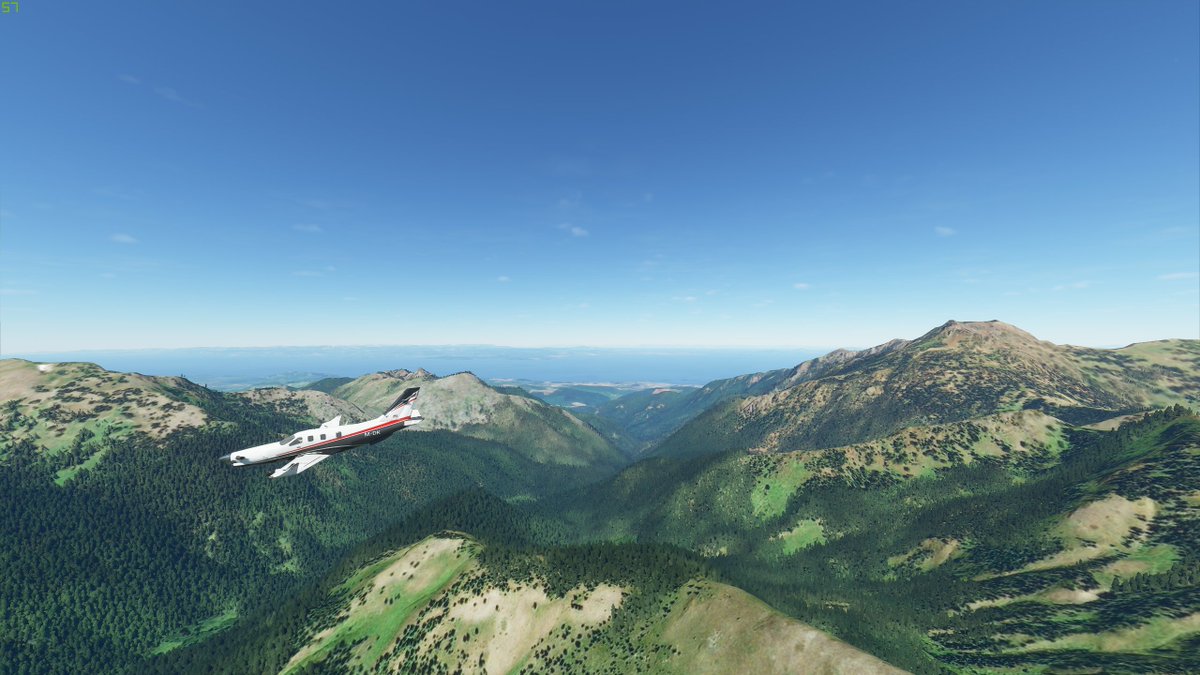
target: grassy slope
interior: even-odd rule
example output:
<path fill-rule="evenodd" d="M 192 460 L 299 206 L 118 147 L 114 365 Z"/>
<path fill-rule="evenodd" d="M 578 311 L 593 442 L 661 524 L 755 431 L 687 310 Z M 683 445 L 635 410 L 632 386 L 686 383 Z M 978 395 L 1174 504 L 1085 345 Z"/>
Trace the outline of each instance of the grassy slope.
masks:
<path fill-rule="evenodd" d="M 92 444 L 93 452 L 105 438 L 120 438 L 135 429 L 159 438 L 176 429 L 199 426 L 207 422 L 207 415 L 196 403 L 218 395 L 180 378 L 147 376 L 112 372 L 90 363 L 39 364 L 19 359 L 0 359 L 0 453 L 16 442 L 28 440 L 52 455 L 68 448 L 81 439 Z"/>
<path fill-rule="evenodd" d="M 556 593 L 536 578 L 521 580 L 490 577 L 479 557 L 483 546 L 468 538 L 431 537 L 386 555 L 354 573 L 333 589 L 334 602 L 324 607 L 303 646 L 291 658 L 283 672 L 304 672 L 305 668 L 416 670 L 426 666 L 464 672 L 541 672 L 556 666 L 568 672 L 656 672 L 660 673 L 799 672 L 890 673 L 900 671 L 796 621 L 786 618 L 740 590 L 705 579 L 693 579 L 648 597 L 639 587 L 594 580 Z"/>
<path fill-rule="evenodd" d="M 1199 638 L 1191 615 L 1200 610 L 1200 591 L 1186 582 L 1190 561 L 1200 557 L 1200 518 L 1193 502 L 1200 475 L 1200 420 L 1190 416 L 1174 419 L 1158 415 L 1108 434 L 1067 429 L 1032 410 L 969 422 L 903 432 L 889 440 L 902 442 L 895 456 L 909 458 L 915 449 L 934 459 L 928 472 L 865 469 L 849 460 L 877 442 L 823 452 L 776 455 L 726 454 L 687 461 L 651 460 L 634 465 L 604 487 L 549 505 L 573 519 L 576 531 L 610 537 L 671 542 L 705 554 L 735 583 L 790 614 L 833 632 L 860 647 L 912 670 L 1100 665 L 1116 672 L 1200 668 L 1188 648 Z M 1113 578 L 1128 579 L 1154 573 L 1171 588 L 1112 592 Z M 835 453 L 848 459 L 837 464 L 827 461 Z M 980 436 L 970 442 L 969 424 Z"/>

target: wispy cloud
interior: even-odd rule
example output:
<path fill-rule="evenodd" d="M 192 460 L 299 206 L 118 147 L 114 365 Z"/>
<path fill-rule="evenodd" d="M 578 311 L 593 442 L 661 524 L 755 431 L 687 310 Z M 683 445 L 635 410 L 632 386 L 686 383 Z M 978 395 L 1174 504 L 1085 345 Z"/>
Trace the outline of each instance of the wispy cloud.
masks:
<path fill-rule="evenodd" d="M 122 74 L 118 76 L 119 80 L 128 84 L 135 85 L 141 84 L 141 79 L 135 76 L 128 74 Z"/>
<path fill-rule="evenodd" d="M 676 296 L 672 298 L 674 301 L 688 303 L 692 303 L 696 302 L 698 298 L 695 296 L 687 295 L 689 296 Z"/>
<path fill-rule="evenodd" d="M 948 227 L 942 226 L 934 227 L 934 232 L 939 236 L 944 237 L 948 237 L 953 236 L 958 233 L 955 229 Z"/>
<path fill-rule="evenodd" d="M 176 103 L 187 105 L 195 105 L 187 99 L 186 99 L 173 88 L 161 86 L 154 88 L 154 92 L 166 100 Z"/>
<path fill-rule="evenodd" d="M 26 289 L 6 288 L 0 288 L 0 296 L 25 296 L 36 295 L 36 291 Z"/>
<path fill-rule="evenodd" d="M 583 197 L 581 192 L 578 191 L 574 191 L 569 194 L 562 197 L 556 202 L 559 209 L 568 210 L 574 209 L 578 207 L 582 204 Z"/>
<path fill-rule="evenodd" d="M 126 233 L 116 233 L 110 236 L 110 240 L 116 243 L 125 244 L 138 244 L 138 239 Z"/>
<path fill-rule="evenodd" d="M 318 233 L 323 232 L 323 228 L 319 225 L 315 224 L 309 224 L 297 224 L 293 225 L 293 229 L 301 232 L 314 233 Z"/>
<path fill-rule="evenodd" d="M 502 275 L 498 277 L 497 276 L 497 281 L 501 283 L 507 283 L 511 280 L 508 276 Z"/>
<path fill-rule="evenodd" d="M 1200 273 L 1194 272 L 1176 272 L 1174 273 L 1163 274 L 1158 276 L 1158 280 L 1167 281 L 1187 280 L 1200 278 Z"/>
<path fill-rule="evenodd" d="M 802 282 L 798 282 L 793 284 L 793 288 L 797 290 L 806 291 L 812 288 L 811 284 Z"/>
<path fill-rule="evenodd" d="M 589 232 L 587 229 L 567 223 L 564 223 L 558 226 L 558 229 L 568 231 L 573 237 L 585 237 L 589 236 Z"/>

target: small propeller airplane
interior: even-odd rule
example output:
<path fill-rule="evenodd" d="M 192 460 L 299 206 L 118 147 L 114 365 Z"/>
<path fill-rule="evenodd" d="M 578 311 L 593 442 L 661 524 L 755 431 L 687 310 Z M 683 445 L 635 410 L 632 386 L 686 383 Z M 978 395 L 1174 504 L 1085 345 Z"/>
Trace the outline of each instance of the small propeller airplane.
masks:
<path fill-rule="evenodd" d="M 403 429 L 417 424 L 423 419 L 414 405 L 420 387 L 407 388 L 382 415 L 372 420 L 361 423 L 342 425 L 340 414 L 315 429 L 304 430 L 276 442 L 261 445 L 234 452 L 218 458 L 235 466 L 262 464 L 290 458 L 290 462 L 270 474 L 271 479 L 299 474 L 333 455 L 364 444 L 374 444 Z"/>

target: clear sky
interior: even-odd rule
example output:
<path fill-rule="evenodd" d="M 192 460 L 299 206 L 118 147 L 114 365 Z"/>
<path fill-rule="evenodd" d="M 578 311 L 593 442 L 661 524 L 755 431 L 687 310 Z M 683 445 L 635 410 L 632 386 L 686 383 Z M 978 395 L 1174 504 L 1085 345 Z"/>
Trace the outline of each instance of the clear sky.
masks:
<path fill-rule="evenodd" d="M 451 2 L 74 2 L 26 0 L 0 19 L 0 351 L 205 346 L 380 344 L 862 346 L 919 334 L 948 319 L 1001 319 L 1056 342 L 1103 346 L 1168 337 L 1200 338 L 1200 3 L 1189 0 L 1038 2 Z"/>

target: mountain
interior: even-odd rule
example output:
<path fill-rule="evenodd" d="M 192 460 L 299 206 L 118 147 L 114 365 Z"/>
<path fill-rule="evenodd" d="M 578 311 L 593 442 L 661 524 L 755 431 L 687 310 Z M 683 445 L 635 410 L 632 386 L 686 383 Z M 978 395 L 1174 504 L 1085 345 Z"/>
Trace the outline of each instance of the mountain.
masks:
<path fill-rule="evenodd" d="M 685 424 L 708 410 L 731 400 L 781 390 L 818 377 L 835 368 L 884 353 L 906 344 L 900 339 L 867 350 L 855 351 L 840 349 L 792 367 L 717 380 L 698 388 L 653 388 L 627 394 L 598 407 L 594 416 L 586 418 L 605 432 L 608 437 L 633 456 L 641 455 Z"/>
<path fill-rule="evenodd" d="M 180 649 L 150 663 L 157 671 L 175 673 L 208 672 L 215 662 L 238 672 L 346 672 L 359 670 L 410 672 L 679 672 L 731 672 L 894 673 L 898 670 L 815 629 L 777 613 L 752 596 L 718 581 L 698 557 L 676 548 L 652 544 L 602 542 L 575 546 L 552 545 L 567 534 L 553 524 L 477 491 L 434 503 L 360 547 L 324 580 L 284 607 L 256 619 L 255 631 L 222 633 L 205 644 Z"/>
<path fill-rule="evenodd" d="M 1015 327 L 999 322 L 949 322 L 910 342 L 893 341 L 867 352 L 847 353 L 776 383 L 769 392 L 712 406 L 653 450 L 656 456 L 682 456 L 735 449 L 770 452 L 833 447 L 884 436 L 909 426 L 954 422 L 1005 411 L 1038 408 L 1072 423 L 1094 422 L 1128 412 L 1181 403 L 1200 404 L 1200 340 L 1173 340 L 1139 344 L 1116 350 L 1069 347 L 1041 341 Z"/>
<path fill-rule="evenodd" d="M 394 370 L 366 375 L 337 387 L 332 395 L 359 406 L 368 416 L 378 415 L 405 387 L 418 386 L 422 388 L 418 404 L 425 421 L 413 429 L 425 431 L 445 430 L 506 445 L 528 459 L 538 463 L 614 470 L 626 462 L 621 454 L 594 429 L 567 411 L 547 404 L 530 396 L 505 393 L 492 388 L 471 373 L 461 373 L 439 378 L 425 371 Z"/>
<path fill-rule="evenodd" d="M 433 536 L 387 554 L 351 574 L 335 588 L 321 616 L 307 627 L 307 637 L 280 672 L 301 672 L 306 668 L 361 668 L 406 671 L 548 672 L 555 668 L 572 673 L 649 671 L 666 673 L 793 672 L 801 660 L 806 672 L 885 673 L 902 672 L 817 630 L 781 615 L 741 590 L 703 578 L 677 579 L 660 589 L 638 577 L 649 567 L 625 546 L 585 552 L 611 555 L 611 566 L 635 570 L 634 574 L 613 569 L 574 574 L 571 570 L 556 570 L 556 586 L 536 575 L 524 579 L 514 568 L 538 569 L 530 554 L 511 554 L 502 567 L 489 562 L 498 555 L 476 540 L 459 535 Z M 582 551 L 545 552 L 563 567 L 573 565 Z"/>
<path fill-rule="evenodd" d="M 1200 342 L 1173 340 L 1102 350 L 1052 345 L 1005 324 L 950 322 L 913 341 L 894 341 L 863 352 L 838 351 L 792 368 L 713 383 L 706 393 L 654 391 L 607 422 L 617 434 L 621 418 L 669 426 L 698 411 L 643 460 L 622 468 L 618 452 L 582 420 L 515 390 L 497 391 L 465 373 L 439 379 L 426 372 L 387 371 L 340 383 L 329 392 L 275 388 L 227 395 L 178 379 L 109 372 L 90 364 L 0 363 L 0 570 L 0 672 L 276 672 L 292 663 L 307 670 L 346 671 L 400 663 L 440 670 L 627 671 L 687 672 L 734 667 L 887 668 L 856 649 L 911 672 L 1200 672 L 1200 417 L 1182 405 L 1200 397 Z M 270 481 L 261 469 L 224 466 L 215 457 L 339 414 L 374 416 L 406 386 L 423 386 L 421 410 L 441 427 L 407 432 L 329 460 L 297 479 Z"/>
<path fill-rule="evenodd" d="M 16 442 L 28 441 L 49 453 L 55 453 L 83 438 L 116 438 L 137 430 L 159 439 L 176 429 L 200 427 L 208 421 L 208 415 L 196 403 L 214 400 L 218 395 L 182 378 L 145 376 L 135 373 L 114 373 L 89 363 L 38 364 L 20 359 L 0 359 L 0 427 L 6 431 L 0 438 L 0 451 Z"/>
<path fill-rule="evenodd" d="M 256 405 L 266 406 L 288 415 L 323 422 L 340 415 L 346 420 L 363 420 L 368 417 L 361 408 L 350 402 L 317 390 L 296 390 L 284 387 L 270 387 L 253 389 L 235 394 Z"/>
<path fill-rule="evenodd" d="M 725 580 L 766 600 L 775 608 L 912 672 L 1044 670 L 1071 672 L 1196 672 L 1200 667 L 1200 517 L 1200 417 L 1178 406 L 1130 420 L 1111 432 L 1072 426 L 1034 409 L 906 430 L 885 438 L 835 449 L 759 454 L 738 451 L 684 458 L 652 458 L 631 466 L 609 481 L 550 499 L 537 508 L 562 518 L 578 539 L 669 543 L 702 554 Z"/>
<path fill-rule="evenodd" d="M 336 413 L 352 414 L 356 405 L 318 392 L 271 389 L 235 394 L 212 391 L 181 378 L 161 378 L 108 371 L 92 364 L 41 364 L 12 360 L 0 363 L 0 491 L 7 505 L 0 512 L 0 607 L 0 672 L 140 672 L 147 658 L 208 637 L 289 598 L 325 574 L 345 553 L 420 507 L 457 492 L 481 488 L 506 499 L 529 499 L 604 476 L 605 468 L 534 460 L 504 444 L 444 430 L 400 433 L 376 445 L 344 453 L 303 474 L 300 480 L 268 480 L 266 467 L 230 467 L 215 458 L 238 449 L 277 438 Z M 537 423 L 533 415 L 517 420 L 497 415 L 490 424 Z M 553 409 L 545 416 L 566 429 L 575 424 Z M 505 430 L 505 438 L 537 437 L 527 429 Z"/>
<path fill-rule="evenodd" d="M 313 390 L 331 394 L 336 388 L 352 381 L 355 378 L 347 377 L 326 377 L 306 384 L 302 388 L 306 390 Z"/>

